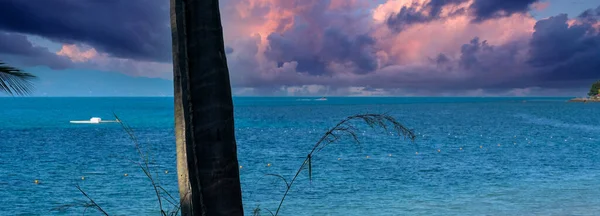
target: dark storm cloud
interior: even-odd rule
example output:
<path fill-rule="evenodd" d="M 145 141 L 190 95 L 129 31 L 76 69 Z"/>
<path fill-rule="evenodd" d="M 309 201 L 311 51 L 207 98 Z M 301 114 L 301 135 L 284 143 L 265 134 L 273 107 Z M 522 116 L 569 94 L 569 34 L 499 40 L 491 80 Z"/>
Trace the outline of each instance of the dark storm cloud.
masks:
<path fill-rule="evenodd" d="M 0 30 L 36 35 L 47 38 L 53 41 L 63 43 L 85 43 L 91 45 L 99 51 L 104 52 L 116 57 L 165 62 L 169 62 L 171 58 L 168 1 L 156 0 L 44 0 L 37 1 L 26 0 L 0 0 Z"/>
<path fill-rule="evenodd" d="M 452 65 L 452 59 L 445 54 L 441 53 L 434 58 L 429 57 L 429 62 L 433 65 L 435 65 L 438 70 L 452 71 L 454 69 L 454 65 Z"/>
<path fill-rule="evenodd" d="M 529 6 L 534 3 L 540 0 L 475 0 L 470 7 L 474 12 L 474 21 L 482 21 L 486 20 L 500 17 L 509 16 L 516 13 L 524 13 L 529 11 Z"/>
<path fill-rule="evenodd" d="M 410 6 L 403 6 L 398 12 L 391 15 L 386 21 L 389 28 L 397 32 L 400 32 L 409 27 L 415 24 L 427 23 L 436 20 L 447 18 L 440 16 L 443 7 L 450 5 L 454 5 L 466 2 L 466 0 L 432 0 L 422 6 L 415 2 Z M 538 0 L 475 0 L 469 7 L 471 10 L 471 14 L 473 17 L 473 21 L 477 22 L 511 15 L 517 13 L 524 13 L 528 11 L 531 4 L 540 1 Z M 451 17 L 465 13 L 464 7 L 449 14 L 448 17 Z"/>
<path fill-rule="evenodd" d="M 389 28 L 395 31 L 400 32 L 409 27 L 415 24 L 425 23 L 430 22 L 434 20 L 441 19 L 440 14 L 444 6 L 453 4 L 457 4 L 467 1 L 465 0 L 432 0 L 421 7 L 417 2 L 413 3 L 410 7 L 404 6 L 398 12 L 391 15 L 386 21 Z M 449 16 L 459 15 L 465 12 L 463 9 L 454 12 Z M 423 8 L 419 9 L 416 8 Z"/>
<path fill-rule="evenodd" d="M 438 16 L 439 18 L 439 15 L 443 7 L 447 5 L 459 4 L 468 1 L 466 0 L 431 0 L 427 5 L 428 9 L 430 10 L 429 12 L 435 16 Z"/>
<path fill-rule="evenodd" d="M 0 54 L 5 62 L 9 59 L 15 59 L 20 64 L 28 66 L 33 66 L 44 65 L 54 69 L 65 69 L 71 63 L 66 57 L 59 56 L 54 53 L 50 52 L 47 48 L 35 46 L 31 43 L 25 35 L 13 33 L 0 32 Z"/>
<path fill-rule="evenodd" d="M 403 6 L 398 13 L 392 15 L 386 20 L 386 24 L 392 29 L 399 32 L 414 24 L 429 22 L 437 17 L 430 15 L 425 15 L 420 11 L 419 11 L 414 7 L 409 7 Z"/>
<path fill-rule="evenodd" d="M 351 72 L 358 74 L 363 74 L 371 72 L 377 69 L 377 60 L 374 54 L 375 39 L 366 33 L 359 33 L 350 26 L 357 25 L 362 16 L 343 13 L 327 12 L 322 8 L 327 8 L 326 1 L 316 1 L 311 7 L 301 11 L 293 21 L 290 28 L 280 33 L 272 33 L 267 37 L 268 45 L 267 49 L 264 54 L 270 60 L 277 62 L 280 67 L 287 62 L 298 62 L 296 69 L 299 72 L 305 72 L 312 75 L 321 75 L 330 73 L 327 67 L 333 63 L 351 65 Z"/>
<path fill-rule="evenodd" d="M 359 35 L 352 37 L 343 33 L 339 30 L 334 28 L 327 28 L 324 33 L 324 37 L 321 54 L 326 60 L 341 62 L 353 62 L 358 68 L 357 73 L 367 73 L 376 69 L 377 67 L 377 60 L 372 53 L 372 47 L 375 43 L 375 39 L 368 35 Z"/>
<path fill-rule="evenodd" d="M 468 43 L 461 46 L 461 55 L 459 63 L 460 66 L 468 70 L 472 69 L 480 65 L 479 62 L 478 55 L 482 52 L 490 52 L 494 50 L 485 40 L 480 42 L 480 39 L 477 37 L 473 39 Z"/>
<path fill-rule="evenodd" d="M 435 59 L 434 62 L 439 65 L 440 64 L 444 64 L 449 62 L 451 60 L 444 54 L 440 53 Z"/>
<path fill-rule="evenodd" d="M 600 6 L 595 9 L 589 9 L 581 13 L 578 17 L 578 18 L 594 22 L 595 21 L 597 21 L 597 18 L 600 14 Z"/>
<path fill-rule="evenodd" d="M 592 26 L 598 23 L 600 16 L 600 8 L 594 10 L 588 10 L 578 17 L 580 23 L 570 26 L 567 23 L 568 20 L 567 15 L 563 14 L 544 20 L 538 21 L 535 26 L 535 32 L 530 42 L 530 56 L 529 63 L 533 66 L 540 70 L 540 78 L 546 80 L 554 81 L 559 80 L 573 80 L 600 79 L 600 32 Z"/>
<path fill-rule="evenodd" d="M 301 72 L 306 72 L 313 75 L 321 75 L 327 73 L 326 69 L 327 65 L 332 62 L 343 63 L 351 63 L 355 65 L 357 69 L 355 73 L 362 74 L 370 72 L 377 68 L 377 60 L 371 52 L 375 41 L 372 37 L 365 35 L 350 36 L 345 34 L 336 28 L 327 28 L 322 34 L 321 41 L 306 38 L 307 33 L 300 29 L 286 32 L 281 35 L 275 33 L 268 36 L 269 46 L 265 53 L 268 58 L 277 62 L 280 66 L 284 63 L 294 61 L 298 62 L 297 70 Z"/>
<path fill-rule="evenodd" d="M 562 15 L 538 21 L 533 35 L 525 34 L 508 38 L 500 43 L 495 43 L 486 41 L 499 41 L 494 37 L 486 38 L 472 37 L 462 39 L 463 43 L 455 46 L 454 50 L 445 50 L 441 53 L 428 57 L 425 62 L 401 62 L 390 60 L 384 54 L 375 58 L 373 53 L 384 51 L 381 46 L 391 46 L 395 44 L 383 44 L 370 36 L 369 31 L 361 32 L 337 23 L 332 23 L 331 20 L 343 20 L 339 14 L 330 14 L 326 15 L 300 11 L 291 24 L 279 33 L 272 33 L 267 38 L 268 46 L 265 53 L 267 59 L 278 63 L 278 67 L 266 73 L 244 73 L 245 77 L 234 79 L 239 86 L 253 88 L 255 92 L 270 93 L 281 91 L 286 86 L 302 87 L 308 85 L 321 85 L 331 87 L 331 92 L 345 92 L 348 87 L 370 87 L 363 90 L 378 91 L 382 89 L 388 92 L 402 94 L 407 91 L 413 91 L 422 94 L 440 93 L 459 94 L 470 91 L 494 94 L 520 94 L 534 91 L 544 93 L 546 89 L 571 91 L 588 85 L 591 80 L 600 79 L 600 41 L 598 37 L 598 14 L 599 8 L 583 12 L 578 18 L 576 24 L 569 27 L 566 16 Z M 443 6 L 463 1 L 430 1 L 426 5 L 421 11 L 408 8 L 386 19 L 387 27 L 391 28 L 395 25 L 406 26 L 417 24 L 426 24 L 437 19 L 444 19 L 448 17 L 440 12 Z M 468 10 L 472 20 L 479 14 L 479 21 L 526 12 L 534 1 L 522 3 L 509 1 L 504 4 L 491 2 L 489 8 L 474 4 L 469 7 L 482 7 L 479 11 Z M 357 70 L 354 74 L 344 73 L 330 73 L 332 63 L 352 62 Z M 234 46 L 236 50 L 233 56 L 240 57 L 244 49 Z M 256 49 L 252 48 L 250 54 L 247 59 L 253 59 Z M 243 69 L 256 67 L 245 64 L 236 67 Z M 392 20 L 401 18 L 403 13 L 406 21 Z M 251 47 L 255 47 L 258 42 L 253 42 Z M 455 11 L 457 7 L 448 6 Z"/>
<path fill-rule="evenodd" d="M 298 37 L 304 37 L 302 33 L 296 32 L 293 33 L 287 32 L 282 35 L 275 33 L 270 34 L 267 38 L 269 46 L 265 52 L 266 57 L 276 62 L 281 67 L 286 62 L 296 61 L 298 63 L 297 70 L 302 71 L 317 75 L 325 73 L 325 62 L 319 59 L 315 50 L 311 50 L 313 41 L 309 39 L 303 39 Z M 301 29 L 296 31 L 302 31 Z"/>
<path fill-rule="evenodd" d="M 594 80 L 600 79 L 600 32 L 597 28 L 600 18 L 600 9 L 594 9 L 585 12 L 577 18 L 575 24 L 569 26 L 567 15 L 563 14 L 538 21 L 535 26 L 533 35 L 529 40 L 515 41 L 495 46 L 490 45 L 484 40 L 476 38 L 461 46 L 461 55 L 458 60 L 458 64 L 463 73 L 469 74 L 470 78 L 446 87 L 456 89 L 462 88 L 471 89 L 477 88 L 494 89 L 527 88 L 531 87 L 554 88 L 577 88 L 588 84 Z M 519 53 L 525 54 L 519 58 Z"/>
<path fill-rule="evenodd" d="M 459 47 L 460 55 L 455 58 L 452 58 L 444 54 L 439 54 L 434 58 L 430 58 L 430 66 L 412 67 L 391 67 L 383 69 L 384 73 L 393 71 L 395 70 L 394 77 L 380 77 L 369 81 L 369 85 L 389 89 L 397 88 L 427 91 L 442 91 L 446 92 L 455 91 L 467 91 L 477 89 L 481 89 L 492 90 L 496 89 L 503 90 L 514 88 L 519 88 L 528 87 L 528 83 L 521 81 L 526 81 L 529 79 L 520 80 L 517 78 L 523 78 L 523 72 L 526 72 L 524 63 L 518 59 L 517 54 L 519 50 L 525 49 L 527 43 L 524 41 L 517 41 L 499 45 L 492 46 L 485 40 L 476 37 Z"/>
<path fill-rule="evenodd" d="M 418 89 L 427 86 L 433 86 L 439 90 L 470 90 L 474 89 L 499 90 L 518 88 L 577 88 L 587 84 L 592 80 L 600 79 L 600 33 L 598 29 L 600 17 L 600 7 L 583 12 L 576 18 L 577 22 L 569 27 L 567 15 L 561 15 L 538 21 L 535 26 L 534 32 L 531 38 L 518 38 L 503 44 L 488 44 L 485 38 L 481 39 L 477 37 L 459 47 L 460 54 L 457 58 L 453 59 L 443 54 L 430 58 L 430 64 L 436 67 L 407 68 L 403 67 L 385 69 L 391 71 L 396 70 L 396 77 L 373 77 L 367 80 L 366 84 L 389 89 L 395 85 L 402 88 L 413 88 Z M 471 15 L 475 21 L 482 21 L 488 19 L 493 19 L 518 13 L 525 13 L 535 1 L 490 1 L 476 0 L 471 6 Z M 404 8 L 394 17 L 387 20 L 389 25 L 391 19 L 400 18 L 399 14 L 406 14 L 402 23 L 407 24 L 413 24 L 421 22 L 429 22 L 435 19 L 444 19 L 435 13 L 425 13 L 412 9 Z"/>

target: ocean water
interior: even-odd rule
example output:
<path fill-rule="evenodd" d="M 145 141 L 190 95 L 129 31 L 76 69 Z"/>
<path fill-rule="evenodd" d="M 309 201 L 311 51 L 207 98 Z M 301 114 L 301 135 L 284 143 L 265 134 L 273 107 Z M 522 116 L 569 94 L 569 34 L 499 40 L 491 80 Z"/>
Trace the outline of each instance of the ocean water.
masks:
<path fill-rule="evenodd" d="M 388 113 L 419 135 L 414 143 L 395 134 L 362 126 L 358 121 L 360 144 L 352 143 L 349 138 L 328 146 L 312 158 L 313 178 L 310 182 L 306 172 L 300 175 L 283 205 L 280 215 L 598 215 L 600 206 L 600 104 L 565 103 L 568 98 L 331 98 L 324 102 L 291 97 L 287 98 L 235 98 L 236 133 L 245 211 L 248 216 L 259 205 L 264 215 L 269 215 L 266 209 L 275 211 L 285 188 L 285 182 L 265 174 L 278 174 L 290 179 L 308 152 L 325 131 L 347 116 L 362 113 Z M 79 186 L 111 215 L 158 215 L 158 203 L 150 182 L 133 161 L 140 161 L 134 146 L 119 124 L 82 125 L 70 124 L 68 120 L 85 120 L 95 116 L 110 119 L 116 114 L 132 128 L 142 147 L 149 156 L 154 176 L 163 187 L 177 197 L 177 189 L 172 98 L 0 98 L 0 215 L 81 215 L 85 208 L 54 209 L 60 206 L 86 200 L 74 186 Z M 86 215 L 98 215 L 89 208 Z"/>

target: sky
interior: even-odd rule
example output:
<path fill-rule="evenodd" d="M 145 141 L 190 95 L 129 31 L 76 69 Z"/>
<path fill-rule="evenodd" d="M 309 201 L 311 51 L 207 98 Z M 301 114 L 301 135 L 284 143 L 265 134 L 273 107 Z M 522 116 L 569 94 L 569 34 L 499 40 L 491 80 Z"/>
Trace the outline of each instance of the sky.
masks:
<path fill-rule="evenodd" d="M 600 0 L 220 0 L 227 57 L 234 96 L 584 96 L 593 81 L 600 79 Z M 44 1 L 0 0 L 0 60 L 37 75 L 34 96 L 171 96 L 173 92 L 171 38 L 168 0 L 53 0 Z"/>

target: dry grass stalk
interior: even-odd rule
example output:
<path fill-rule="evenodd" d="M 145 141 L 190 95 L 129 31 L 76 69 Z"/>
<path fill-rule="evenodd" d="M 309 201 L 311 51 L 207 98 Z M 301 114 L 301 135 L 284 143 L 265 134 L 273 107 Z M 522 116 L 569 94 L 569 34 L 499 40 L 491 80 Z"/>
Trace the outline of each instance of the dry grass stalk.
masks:
<path fill-rule="evenodd" d="M 128 135 L 134 145 L 139 157 L 139 161 L 129 160 L 139 167 L 150 181 L 157 198 L 161 216 L 175 216 L 179 214 L 180 206 L 178 200 L 173 197 L 170 193 L 159 184 L 157 176 L 152 175 L 148 154 L 144 153 L 140 144 L 132 128 L 118 118 L 118 117 L 115 113 L 116 122 L 118 122 Z M 76 187 L 90 202 L 80 201 L 63 205 L 53 209 L 59 211 L 64 211 L 70 208 L 77 207 L 84 207 L 84 215 L 88 208 L 93 208 L 108 216 L 108 214 L 90 197 L 77 185 Z M 163 202 L 164 200 L 174 207 L 170 210 L 165 210 Z"/>
<path fill-rule="evenodd" d="M 356 121 L 363 121 L 364 123 L 372 128 L 381 128 L 387 131 L 393 131 L 400 135 L 413 141 L 415 140 L 416 136 L 413 131 L 404 126 L 393 117 L 387 114 L 360 114 L 351 116 L 339 122 L 332 128 L 327 131 L 324 134 L 313 147 L 293 177 L 289 182 L 283 176 L 276 174 L 268 174 L 266 175 L 278 177 L 286 183 L 286 190 L 281 200 L 277 209 L 274 213 L 267 209 L 272 216 L 277 216 L 281 209 L 283 203 L 296 179 L 304 169 L 308 168 L 309 181 L 312 181 L 312 159 L 314 154 L 323 150 L 326 146 L 339 140 L 345 135 L 351 137 L 355 143 L 360 143 L 358 136 L 359 131 L 352 123 Z"/>

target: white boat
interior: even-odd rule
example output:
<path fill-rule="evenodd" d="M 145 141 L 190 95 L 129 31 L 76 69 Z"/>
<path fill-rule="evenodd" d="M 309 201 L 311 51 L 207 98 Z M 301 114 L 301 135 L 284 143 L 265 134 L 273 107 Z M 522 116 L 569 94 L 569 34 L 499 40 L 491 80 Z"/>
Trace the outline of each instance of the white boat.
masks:
<path fill-rule="evenodd" d="M 119 122 L 119 120 L 102 120 L 101 118 L 97 117 L 93 117 L 89 120 L 76 120 L 70 121 L 70 123 L 79 124 L 93 124 L 106 123 L 110 123 Z"/>
<path fill-rule="evenodd" d="M 327 98 L 324 96 L 318 99 L 314 99 L 317 101 L 327 101 Z M 325 95 L 328 95 L 329 93 L 329 85 L 327 88 L 327 91 Z"/>

